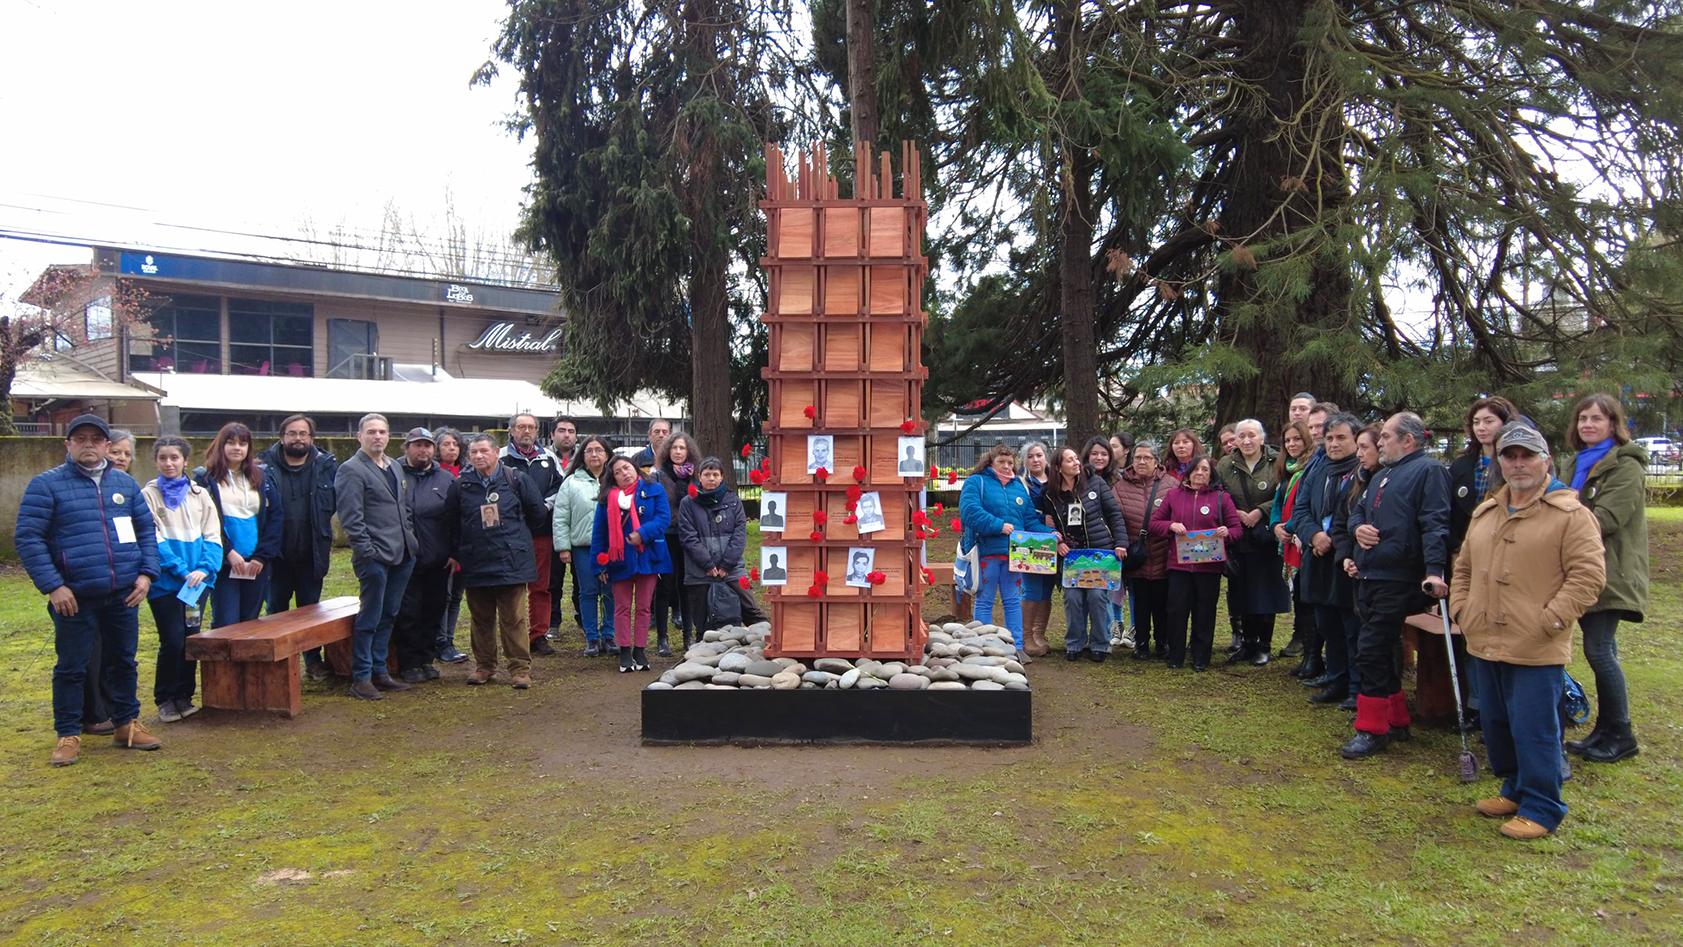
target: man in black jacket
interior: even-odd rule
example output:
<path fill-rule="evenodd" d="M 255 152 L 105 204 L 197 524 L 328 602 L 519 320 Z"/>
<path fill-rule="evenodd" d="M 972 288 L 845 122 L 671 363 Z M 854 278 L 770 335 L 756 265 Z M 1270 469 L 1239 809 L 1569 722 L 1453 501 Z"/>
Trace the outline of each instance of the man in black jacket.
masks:
<path fill-rule="evenodd" d="M 514 689 L 525 689 L 531 685 L 528 591 L 538 572 L 533 553 L 533 534 L 540 524 L 550 523 L 550 513 L 532 482 L 510 464 L 500 462 L 493 439 L 483 433 L 468 437 L 467 463 L 458 482 L 458 529 L 455 555 L 472 621 L 471 641 L 476 667 L 467 680 L 470 685 L 489 684 L 496 669 L 499 634 Z"/>
<path fill-rule="evenodd" d="M 1427 432 L 1419 416 L 1405 411 L 1386 420 L 1378 440 L 1382 467 L 1375 473 L 1367 491 L 1350 514 L 1349 527 L 1356 541 L 1352 556 L 1343 563 L 1346 573 L 1356 579 L 1357 608 L 1361 622 L 1356 663 L 1360 678 L 1354 736 L 1340 750 L 1345 759 L 1360 759 L 1383 750 L 1392 739 L 1408 740 L 1410 719 L 1401 685 L 1401 631 L 1405 618 L 1423 605 L 1422 592 L 1436 599 L 1445 596 L 1450 496 L 1447 469 L 1424 454 Z"/>
<path fill-rule="evenodd" d="M 335 486 L 337 463 L 333 455 L 314 446 L 316 429 L 312 418 L 297 413 L 282 421 L 280 440 L 261 455 L 260 460 L 273 475 L 283 500 L 282 555 L 269 564 L 268 614 L 275 614 L 290 609 L 319 603 L 324 578 L 329 568 L 333 535 L 332 520 L 336 507 Z M 312 681 L 324 679 L 328 672 L 320 648 L 305 652 L 306 673 Z"/>
<path fill-rule="evenodd" d="M 1335 510 L 1346 501 L 1356 477 L 1356 435 L 1362 425 L 1352 414 L 1336 413 L 1324 422 L 1321 447 L 1301 481 L 1288 530 L 1301 542 L 1303 554 L 1298 580 L 1299 596 L 1313 611 L 1313 618 L 1326 650 L 1326 673 L 1303 683 L 1321 688 L 1309 702 L 1324 705 L 1342 703 L 1350 689 L 1350 663 L 1359 630 L 1351 581 L 1337 562 L 1330 533 Z"/>
<path fill-rule="evenodd" d="M 393 630 L 393 647 L 398 658 L 401 680 L 409 684 L 439 679 L 440 674 L 432 662 L 438 658 L 438 629 L 448 603 L 450 578 L 456 562 L 450 557 L 455 547 L 458 524 L 458 486 L 456 478 L 434 462 L 435 442 L 431 431 L 419 426 L 407 434 L 401 473 L 408 482 L 417 544 L 416 562 L 405 589 Z"/>

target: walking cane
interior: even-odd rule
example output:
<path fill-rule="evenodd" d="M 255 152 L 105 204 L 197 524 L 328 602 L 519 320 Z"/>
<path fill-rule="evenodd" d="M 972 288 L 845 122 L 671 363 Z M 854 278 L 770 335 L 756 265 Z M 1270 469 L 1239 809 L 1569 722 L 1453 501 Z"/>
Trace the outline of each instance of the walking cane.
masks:
<path fill-rule="evenodd" d="M 1438 600 L 1439 609 L 1442 622 L 1452 686 L 1457 710 L 1457 721 L 1462 747 L 1459 759 L 1459 775 L 1462 782 L 1471 782 L 1476 780 L 1479 766 L 1478 762 L 1468 745 L 1465 722 L 1465 716 L 1459 684 L 1457 664 L 1453 646 L 1447 596 Z"/>

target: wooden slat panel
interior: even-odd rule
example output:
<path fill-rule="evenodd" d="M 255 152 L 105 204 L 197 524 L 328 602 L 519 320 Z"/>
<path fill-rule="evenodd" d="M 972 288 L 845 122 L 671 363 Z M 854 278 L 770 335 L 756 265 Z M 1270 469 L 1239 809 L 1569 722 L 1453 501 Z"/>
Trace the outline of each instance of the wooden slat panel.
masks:
<path fill-rule="evenodd" d="M 778 212 L 779 241 L 778 246 L 778 253 L 781 258 L 796 259 L 812 258 L 813 254 L 814 236 L 814 211 L 808 208 L 784 208 Z"/>
<path fill-rule="evenodd" d="M 860 428 L 863 414 L 863 397 L 864 383 L 856 380 L 837 380 L 824 383 L 824 395 L 823 418 L 827 426 L 836 429 Z"/>
<path fill-rule="evenodd" d="M 780 325 L 773 329 L 775 366 L 782 371 L 812 371 L 814 366 L 816 327 L 811 325 Z"/>
<path fill-rule="evenodd" d="M 835 439 L 835 449 L 836 471 L 845 472 L 846 476 L 840 479 L 850 479 L 852 468 L 864 462 L 864 438 L 856 435 L 837 435 Z"/>
<path fill-rule="evenodd" d="M 816 382 L 812 380 L 788 380 L 774 383 L 771 389 L 774 397 L 774 412 L 780 426 L 786 428 L 811 428 L 814 422 L 805 416 L 804 410 L 807 405 L 816 406 Z M 804 440 L 801 452 L 802 470 L 804 476 Z"/>
<path fill-rule="evenodd" d="M 829 580 L 826 587 L 826 595 L 832 599 L 848 599 L 861 597 L 863 590 L 846 586 L 845 577 L 848 566 L 849 548 L 837 546 L 825 548 L 826 572 Z M 826 613 L 826 621 L 832 617 L 832 613 Z"/>
<path fill-rule="evenodd" d="M 815 574 L 820 555 L 820 550 L 811 546 L 790 547 L 788 566 L 788 584 L 784 589 L 785 596 L 805 598 L 809 586 L 813 584 Z"/>
<path fill-rule="evenodd" d="M 916 620 L 915 616 L 909 615 L 906 607 L 898 604 L 883 603 L 872 605 L 870 646 L 869 653 L 880 656 L 912 656 L 908 641 L 908 628 L 911 621 Z"/>
<path fill-rule="evenodd" d="M 823 256 L 827 258 L 848 257 L 858 257 L 860 245 L 860 212 L 852 207 L 841 207 L 824 209 L 824 225 Z"/>
<path fill-rule="evenodd" d="M 872 314 L 885 315 L 901 314 L 905 309 L 908 278 L 902 267 L 875 266 L 870 268 L 869 310 Z"/>
<path fill-rule="evenodd" d="M 779 621 L 775 627 L 782 649 L 786 651 L 809 652 L 817 649 L 818 618 L 820 606 L 815 603 L 803 601 L 779 603 Z"/>
<path fill-rule="evenodd" d="M 775 311 L 781 314 L 798 315 L 812 313 L 815 299 L 815 272 L 812 267 L 783 267 L 780 278 L 780 292 Z"/>
<path fill-rule="evenodd" d="M 869 208 L 869 226 L 868 255 L 872 257 L 901 257 L 906 254 L 905 239 L 907 229 L 906 208 Z"/>
<path fill-rule="evenodd" d="M 846 507 L 847 498 L 845 492 L 838 491 L 827 495 L 826 510 L 829 520 L 825 530 L 827 538 L 837 541 L 856 541 L 859 535 L 855 525 L 844 522 L 850 513 Z"/>
<path fill-rule="evenodd" d="M 898 431 L 892 434 L 880 433 L 871 436 L 871 461 L 869 465 L 871 484 L 880 486 L 903 484 L 903 479 L 898 470 Z"/>
<path fill-rule="evenodd" d="M 865 605 L 832 603 L 825 606 L 824 651 L 834 653 L 858 653 L 863 643 Z"/>
<path fill-rule="evenodd" d="M 813 529 L 813 513 L 817 507 L 818 501 L 815 494 L 803 492 L 789 494 L 786 517 L 785 538 L 806 538 Z"/>
<path fill-rule="evenodd" d="M 858 324 L 839 324 L 833 323 L 824 325 L 824 367 L 826 371 L 835 372 L 859 371 L 861 366 L 862 327 Z"/>
<path fill-rule="evenodd" d="M 903 324 L 888 325 L 882 324 L 873 324 L 868 327 L 869 337 L 869 353 L 868 370 L 875 372 L 901 372 L 907 370 L 907 346 L 908 333 Z"/>
<path fill-rule="evenodd" d="M 870 382 L 869 426 L 876 428 L 897 428 L 904 420 L 917 418 L 916 406 L 909 404 L 909 385 L 904 381 L 874 380 Z"/>
<path fill-rule="evenodd" d="M 859 314 L 862 286 L 863 267 L 826 267 L 824 275 L 824 307 L 824 315 L 852 317 Z"/>

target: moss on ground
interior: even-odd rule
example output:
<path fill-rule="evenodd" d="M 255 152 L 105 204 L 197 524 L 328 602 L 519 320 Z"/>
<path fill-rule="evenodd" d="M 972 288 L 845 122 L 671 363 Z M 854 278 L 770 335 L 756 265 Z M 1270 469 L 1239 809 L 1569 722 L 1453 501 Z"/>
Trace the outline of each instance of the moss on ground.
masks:
<path fill-rule="evenodd" d="M 16 569 L 0 573 L 0 708 L 11 725 L 0 736 L 0 941 L 38 945 L 102 943 L 765 943 L 1008 942 L 1343 943 L 1674 942 L 1683 924 L 1683 733 L 1683 660 L 1679 656 L 1683 588 L 1661 582 L 1648 624 L 1620 631 L 1644 753 L 1614 768 L 1580 764 L 1566 794 L 1573 811 L 1559 835 L 1535 844 L 1508 843 L 1468 808 L 1493 782 L 1462 785 L 1453 776 L 1458 742 L 1446 731 L 1421 731 L 1412 743 L 1358 765 L 1336 759 L 1348 717 L 1308 705 L 1281 665 L 1196 675 L 1129 661 L 1036 664 L 1036 745 L 1013 750 L 643 748 L 636 742 L 636 681 L 576 657 L 540 660 L 538 686 L 526 694 L 449 682 L 371 706 L 342 699 L 336 686 L 309 684 L 299 720 L 205 714 L 160 732 L 168 744 L 159 754 L 123 753 L 91 737 L 78 767 L 49 769 L 51 636 L 40 598 Z M 156 639 L 143 609 L 141 690 L 147 715 Z M 1656 551 L 1676 549 L 1683 525 L 1656 517 Z M 350 590 L 348 562 L 339 561 L 328 594 Z M 1588 686 L 1592 679 L 1580 658 L 1571 669 Z"/>

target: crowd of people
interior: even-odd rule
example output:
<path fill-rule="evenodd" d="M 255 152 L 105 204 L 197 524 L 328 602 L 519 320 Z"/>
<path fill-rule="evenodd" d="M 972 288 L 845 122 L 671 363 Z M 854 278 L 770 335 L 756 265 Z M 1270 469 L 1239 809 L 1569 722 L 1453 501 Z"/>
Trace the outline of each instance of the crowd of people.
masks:
<path fill-rule="evenodd" d="M 1109 550 L 1122 566 L 1122 588 L 1063 587 L 1065 658 L 1103 662 L 1117 648 L 1139 661 L 1204 672 L 1214 659 L 1217 605 L 1226 584 L 1229 664 L 1268 665 L 1279 615 L 1291 615 L 1290 655 L 1313 703 L 1355 714 L 1343 757 L 1360 760 L 1410 736 L 1411 716 L 1402 689 L 1404 620 L 1428 608 L 1446 609 L 1462 629 L 1454 641 L 1502 794 L 1479 805 L 1518 838 L 1547 834 L 1564 818 L 1561 697 L 1573 623 L 1581 628 L 1599 705 L 1594 730 L 1565 749 L 1595 762 L 1615 762 L 1637 753 L 1616 642 L 1619 622 L 1642 622 L 1648 593 L 1643 454 L 1616 399 L 1596 393 L 1576 404 L 1565 440 L 1572 453 L 1556 460 L 1545 437 L 1504 397 L 1480 397 L 1465 414 L 1466 450 L 1447 467 L 1431 458 L 1423 420 L 1406 411 L 1372 424 L 1305 393 L 1292 398 L 1274 447 L 1263 422 L 1250 418 L 1219 429 L 1212 452 L 1191 428 L 1160 441 L 1123 434 L 1055 448 L 996 446 L 981 457 L 960 492 L 961 551 L 976 554 L 975 619 L 992 623 L 996 600 L 1024 664 L 1051 652 L 1054 575 L 1013 573 L 1007 565 L 1013 531 L 1054 532 L 1060 560 L 1072 549 Z M 295 414 L 262 454 L 245 424 L 223 425 L 198 465 L 186 440 L 165 435 L 152 442 L 156 477 L 143 487 L 128 475 L 136 440 L 91 414 L 68 425 L 65 463 L 33 478 L 21 500 L 15 545 L 55 624 L 54 765 L 76 763 L 83 733 L 112 735 L 120 747 L 155 750 L 161 742 L 142 724 L 136 686 L 137 606 L 147 603 L 159 636 L 153 698 L 163 724 L 195 714 L 195 671 L 185 646 L 208 608 L 213 629 L 320 602 L 338 520 L 360 590 L 347 693 L 369 701 L 441 678 L 438 665 L 473 661 L 469 685 L 491 684 L 502 661 L 512 688 L 531 687 L 532 655 L 553 654 L 570 571 L 572 610 L 588 657 L 617 655 L 621 673 L 649 670 L 650 631 L 662 658 L 719 624 L 762 620 L 743 561 L 750 518 L 719 460 L 664 419 L 649 425 L 647 446 L 631 457 L 559 417 L 545 446 L 533 414 L 511 417 L 507 437 L 413 428 L 392 458 L 387 418 L 369 413 L 358 422 L 359 450 L 343 463 L 317 445 L 314 421 Z M 322 681 L 333 673 L 321 650 L 304 655 L 307 676 Z M 462 601 L 470 613 L 469 653 L 454 646 Z"/>
<path fill-rule="evenodd" d="M 1374 424 L 1302 392 L 1291 399 L 1274 447 L 1263 422 L 1249 418 L 1220 428 L 1213 453 L 1191 429 L 1175 430 L 1163 443 L 1123 433 L 1074 446 L 1026 445 L 1021 456 L 1003 443 L 983 454 L 961 491 L 962 555 L 977 556 L 974 619 L 992 623 L 996 599 L 1024 663 L 1054 650 L 1048 627 L 1056 576 L 1007 572 L 1010 538 L 1018 530 L 1055 533 L 1060 560 L 1072 549 L 1109 550 L 1123 565 L 1121 590 L 1063 586 L 1065 659 L 1103 662 L 1119 647 L 1138 660 L 1203 673 L 1212 662 L 1222 584 L 1231 628 L 1227 664 L 1268 665 L 1279 616 L 1291 615 L 1292 638 L 1279 655 L 1300 658 L 1291 673 L 1312 689 L 1308 702 L 1354 714 L 1342 757 L 1362 760 L 1410 738 L 1411 712 L 1402 687 L 1404 624 L 1414 614 L 1445 611 L 1460 627 L 1452 638 L 1469 725 L 1482 728 L 1492 769 L 1504 779 L 1500 794 L 1477 805 L 1512 838 L 1537 838 L 1554 830 L 1566 813 L 1560 787 L 1571 771 L 1566 752 L 1604 764 L 1638 753 L 1616 641 L 1619 622 L 1642 622 L 1647 601 L 1648 555 L 1644 500 L 1645 451 L 1632 441 L 1623 406 L 1611 396 L 1593 393 L 1575 404 L 1564 440 L 1571 453 L 1557 458 L 1537 426 L 1504 397 L 1480 397 L 1465 413 L 1465 449 L 1447 467 L 1430 456 L 1431 436 L 1419 415 L 1403 411 Z M 1587 737 L 1563 743 L 1563 694 L 1574 623 L 1580 628 L 1599 707 Z"/>
<path fill-rule="evenodd" d="M 94 415 L 77 416 L 68 426 L 65 463 L 31 479 L 20 504 L 15 546 L 34 584 L 48 598 L 58 658 L 53 673 L 54 766 L 77 762 L 82 734 L 111 735 L 121 748 L 156 750 L 162 742 L 141 722 L 137 683 L 138 606 L 147 603 L 159 636 L 153 695 L 160 723 L 174 723 L 195 714 L 195 667 L 186 648 L 207 614 L 213 629 L 320 603 L 338 523 L 347 545 L 361 600 L 350 647 L 349 696 L 372 701 L 442 677 L 439 665 L 473 661 L 467 684 L 491 684 L 502 664 L 513 689 L 532 686 L 532 654 L 555 654 L 567 571 L 573 573 L 572 604 L 588 657 L 617 655 L 619 672 L 647 671 L 650 630 L 660 656 L 670 657 L 669 628 L 676 628 L 683 648 L 720 624 L 765 620 L 746 582 L 747 515 L 718 458 L 703 456 L 693 437 L 658 419 L 642 454 L 619 457 L 602 437 L 578 438 L 574 420 L 557 418 L 549 445 L 539 444 L 537 417 L 516 414 L 501 445 L 490 434 L 414 428 L 403 438 L 400 456 L 387 455 L 392 437 L 386 417 L 369 413 L 357 423 L 358 450 L 342 463 L 316 444 L 316 424 L 301 414 L 284 419 L 278 441 L 259 454 L 251 429 L 237 422 L 222 426 L 197 466 L 187 440 L 166 435 L 153 441 L 155 478 L 142 487 L 129 475 L 136 439 Z M 317 682 L 330 677 L 329 657 L 319 648 L 304 655 L 305 674 Z M 456 649 L 455 633 L 463 600 L 469 609 L 469 652 Z"/>

